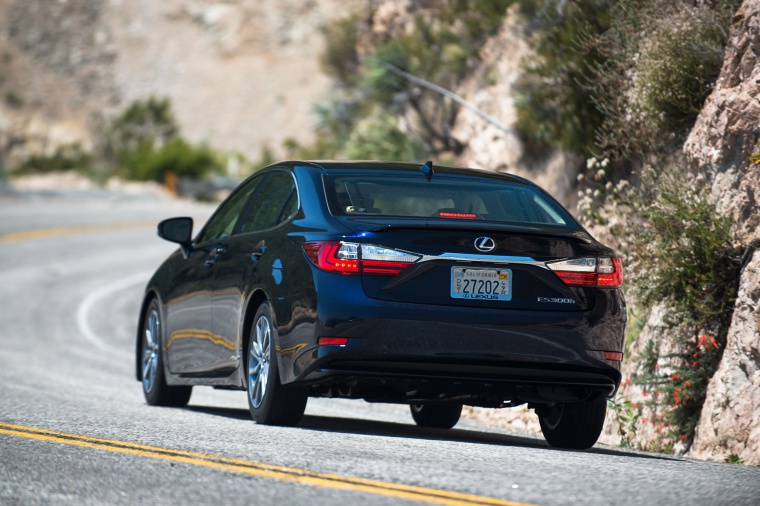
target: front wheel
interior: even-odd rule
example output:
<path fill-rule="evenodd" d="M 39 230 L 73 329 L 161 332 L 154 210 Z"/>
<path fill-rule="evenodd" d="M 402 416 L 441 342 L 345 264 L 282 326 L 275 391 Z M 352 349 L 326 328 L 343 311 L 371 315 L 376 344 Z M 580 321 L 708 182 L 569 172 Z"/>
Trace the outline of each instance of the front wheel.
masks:
<path fill-rule="evenodd" d="M 542 432 L 546 440 L 551 446 L 570 449 L 588 449 L 596 443 L 602 431 L 606 414 L 607 403 L 605 398 L 595 400 L 569 403 L 558 403 L 553 406 L 542 406 L 537 411 Z"/>
<path fill-rule="evenodd" d="M 161 335 L 162 329 L 160 313 L 157 301 L 153 299 L 149 305 L 144 316 L 143 331 L 143 339 L 141 348 L 142 382 L 144 397 L 149 405 L 180 407 L 186 406 L 191 396 L 193 386 L 170 386 L 166 384 L 163 366 L 163 353 L 161 345 Z"/>
<path fill-rule="evenodd" d="M 269 304 L 265 301 L 257 310 L 248 343 L 247 380 L 248 403 L 251 416 L 257 423 L 268 425 L 296 425 L 303 416 L 308 398 L 306 390 L 304 389 L 281 384 L 278 373 L 275 348 L 276 330 L 273 325 Z"/>
<path fill-rule="evenodd" d="M 418 404 L 410 404 L 410 409 L 413 419 L 418 426 L 423 427 L 450 429 L 454 427 L 460 418 L 463 406 L 460 404 Z"/>

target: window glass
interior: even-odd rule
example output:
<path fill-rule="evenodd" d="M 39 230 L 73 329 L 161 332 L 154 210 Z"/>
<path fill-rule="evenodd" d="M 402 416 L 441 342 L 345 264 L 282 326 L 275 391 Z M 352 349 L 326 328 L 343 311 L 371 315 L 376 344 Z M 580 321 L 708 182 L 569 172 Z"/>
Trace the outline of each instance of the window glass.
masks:
<path fill-rule="evenodd" d="M 290 217 L 297 203 L 297 196 L 295 188 L 295 182 L 290 172 L 280 171 L 275 171 L 263 185 L 242 225 L 241 232 L 251 232 L 271 228 Z"/>
<path fill-rule="evenodd" d="M 266 175 L 262 175 L 253 179 L 237 190 L 231 195 L 229 199 L 222 203 L 220 207 L 208 222 L 197 242 L 202 243 L 216 239 L 222 239 L 230 236 L 233 232 L 242 214 L 245 212 L 246 206 L 250 198 L 266 177 Z"/>
<path fill-rule="evenodd" d="M 564 209 L 538 189 L 521 183 L 485 178 L 437 175 L 430 181 L 416 173 L 405 175 L 373 175 L 327 176 L 325 181 L 331 213 L 335 215 L 373 215 L 446 219 L 457 218 L 527 224 L 540 224 L 576 227 L 575 222 Z"/>
<path fill-rule="evenodd" d="M 296 189 L 294 187 L 277 221 L 278 224 L 285 221 L 290 218 L 294 214 L 297 209 L 298 199 L 298 195 Z"/>

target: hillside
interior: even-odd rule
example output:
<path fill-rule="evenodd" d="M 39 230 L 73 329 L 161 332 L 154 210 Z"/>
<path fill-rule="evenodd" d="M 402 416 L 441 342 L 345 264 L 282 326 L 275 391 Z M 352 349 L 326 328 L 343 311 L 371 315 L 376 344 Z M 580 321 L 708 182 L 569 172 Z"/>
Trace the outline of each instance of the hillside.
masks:
<path fill-rule="evenodd" d="M 320 72 L 317 58 L 323 44 L 320 29 L 327 20 L 340 15 L 352 2 L 328 0 L 302 2 L 297 0 L 235 1 L 172 0 L 166 1 L 46 0 L 0 0 L 0 127 L 15 159 L 27 153 L 76 142 L 89 149 L 106 120 L 135 100 L 151 95 L 170 98 L 185 135 L 193 142 L 206 142 L 219 149 L 239 152 L 256 159 L 265 146 L 278 147 L 287 136 L 306 142 L 311 138 L 311 104 L 327 90 L 329 79 Z"/>

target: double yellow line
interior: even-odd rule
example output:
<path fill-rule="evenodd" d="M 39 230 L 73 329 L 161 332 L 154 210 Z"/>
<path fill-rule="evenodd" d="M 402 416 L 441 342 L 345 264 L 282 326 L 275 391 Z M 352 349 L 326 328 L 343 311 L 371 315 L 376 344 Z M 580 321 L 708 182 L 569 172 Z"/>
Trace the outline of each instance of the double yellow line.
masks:
<path fill-rule="evenodd" d="M 471 506 L 476 505 L 499 506 L 531 506 L 521 503 L 480 496 L 440 490 L 318 472 L 288 467 L 260 463 L 208 454 L 169 449 L 122 441 L 98 438 L 6 423 L 0 423 L 0 434 L 58 443 L 159 459 L 283 481 L 320 487 L 362 492 L 402 499 L 454 506 Z"/>

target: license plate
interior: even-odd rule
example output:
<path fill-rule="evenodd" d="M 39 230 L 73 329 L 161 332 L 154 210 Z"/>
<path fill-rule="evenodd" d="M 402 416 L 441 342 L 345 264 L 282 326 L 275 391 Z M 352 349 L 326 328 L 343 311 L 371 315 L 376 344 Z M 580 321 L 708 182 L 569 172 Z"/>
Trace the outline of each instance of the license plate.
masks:
<path fill-rule="evenodd" d="M 512 294 L 511 289 L 512 273 L 511 269 L 456 267 L 451 268 L 451 285 L 450 296 L 454 298 L 486 300 L 510 301 Z"/>

